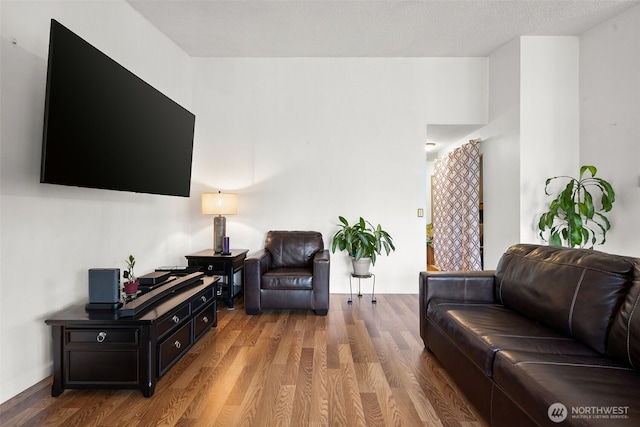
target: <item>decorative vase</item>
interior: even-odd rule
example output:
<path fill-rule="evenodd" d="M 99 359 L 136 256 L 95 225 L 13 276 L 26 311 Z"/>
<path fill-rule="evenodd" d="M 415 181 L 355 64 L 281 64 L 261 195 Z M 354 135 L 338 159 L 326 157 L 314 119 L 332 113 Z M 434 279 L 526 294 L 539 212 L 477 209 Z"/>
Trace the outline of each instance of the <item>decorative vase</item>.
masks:
<path fill-rule="evenodd" d="M 128 295 L 134 295 L 136 294 L 138 290 L 139 282 L 140 281 L 136 280 L 132 282 L 125 282 L 124 285 L 125 294 Z"/>
<path fill-rule="evenodd" d="M 369 274 L 371 263 L 371 257 L 363 257 L 358 260 L 352 257 L 353 274 L 357 276 L 368 276 Z"/>

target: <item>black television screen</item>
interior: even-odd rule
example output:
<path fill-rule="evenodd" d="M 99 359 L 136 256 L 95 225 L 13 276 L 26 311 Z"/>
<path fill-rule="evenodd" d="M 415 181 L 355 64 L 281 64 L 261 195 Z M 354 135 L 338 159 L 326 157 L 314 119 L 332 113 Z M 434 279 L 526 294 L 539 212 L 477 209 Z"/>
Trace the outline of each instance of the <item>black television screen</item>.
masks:
<path fill-rule="evenodd" d="M 51 20 L 51 28 L 48 63 L 40 182 L 44 183 L 189 197 L 190 191 L 195 116 L 88 43 L 55 20 Z"/>

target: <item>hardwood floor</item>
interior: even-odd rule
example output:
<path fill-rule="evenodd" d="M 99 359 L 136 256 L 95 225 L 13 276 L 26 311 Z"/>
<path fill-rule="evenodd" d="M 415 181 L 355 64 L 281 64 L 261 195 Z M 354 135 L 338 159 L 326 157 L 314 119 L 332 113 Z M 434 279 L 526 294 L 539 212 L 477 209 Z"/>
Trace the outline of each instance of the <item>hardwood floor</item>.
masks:
<path fill-rule="evenodd" d="M 377 304 L 371 304 L 370 294 L 356 299 L 352 305 L 347 304 L 347 295 L 332 294 L 328 316 L 316 316 L 310 311 L 269 311 L 250 317 L 241 309 L 232 310 L 220 309 L 217 327 L 208 332 L 158 383 L 153 398 L 145 398 L 138 390 L 67 390 L 58 398 L 50 397 L 51 378 L 46 379 L 0 406 L 0 426 L 19 426 L 297 426 L 411 426 L 478 427 L 487 425 L 468 402 L 434 356 L 425 351 L 419 334 L 418 295 L 377 295 Z M 241 299 L 235 307 L 243 307 Z"/>

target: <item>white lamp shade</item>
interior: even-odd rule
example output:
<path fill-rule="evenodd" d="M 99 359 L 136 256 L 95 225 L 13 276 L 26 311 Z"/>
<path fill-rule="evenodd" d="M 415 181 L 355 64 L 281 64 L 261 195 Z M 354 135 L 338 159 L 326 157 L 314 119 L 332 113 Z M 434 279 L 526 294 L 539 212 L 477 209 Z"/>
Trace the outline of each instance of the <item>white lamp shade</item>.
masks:
<path fill-rule="evenodd" d="M 223 215 L 228 215 L 237 214 L 237 194 L 229 193 L 223 193 L 220 192 L 216 193 L 202 193 L 202 214 Z"/>

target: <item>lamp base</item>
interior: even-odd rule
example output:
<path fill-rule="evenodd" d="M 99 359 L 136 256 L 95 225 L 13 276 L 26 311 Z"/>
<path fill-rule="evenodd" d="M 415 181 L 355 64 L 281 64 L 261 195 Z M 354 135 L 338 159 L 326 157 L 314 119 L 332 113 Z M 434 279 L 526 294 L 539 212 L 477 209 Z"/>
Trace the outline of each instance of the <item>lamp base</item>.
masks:
<path fill-rule="evenodd" d="M 214 225 L 214 229 L 213 246 L 215 253 L 223 253 L 223 238 L 226 233 L 226 218 L 222 216 L 216 216 L 213 221 Z"/>

